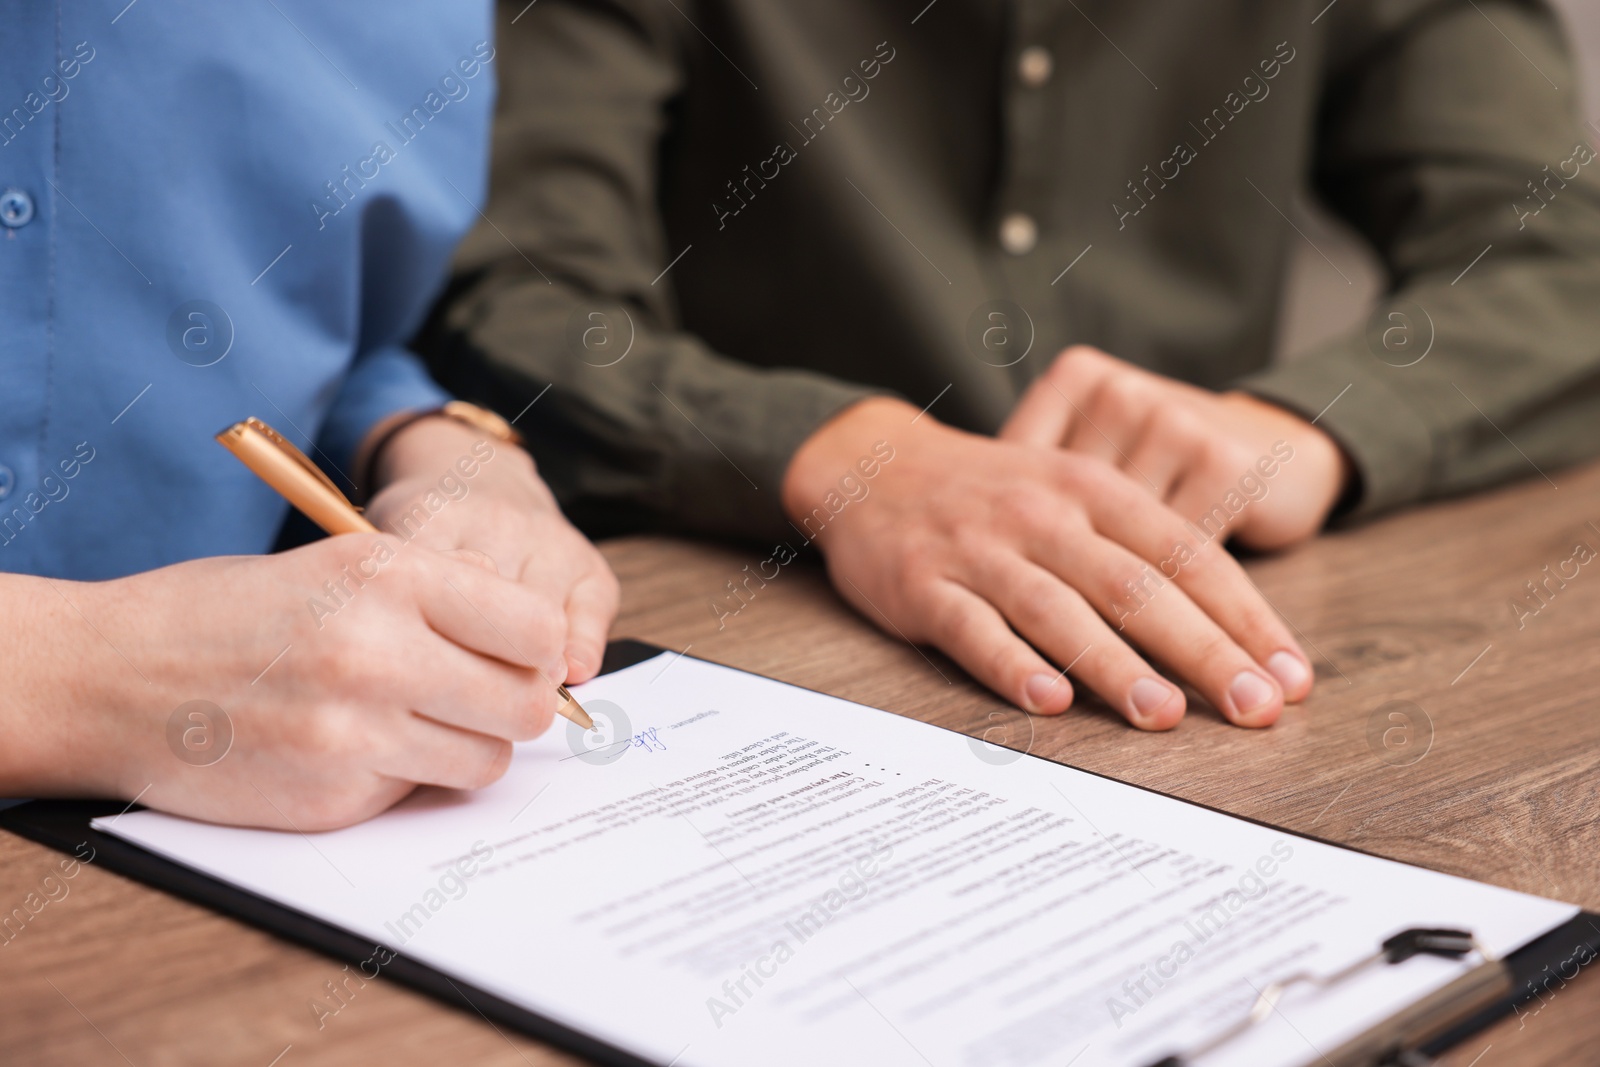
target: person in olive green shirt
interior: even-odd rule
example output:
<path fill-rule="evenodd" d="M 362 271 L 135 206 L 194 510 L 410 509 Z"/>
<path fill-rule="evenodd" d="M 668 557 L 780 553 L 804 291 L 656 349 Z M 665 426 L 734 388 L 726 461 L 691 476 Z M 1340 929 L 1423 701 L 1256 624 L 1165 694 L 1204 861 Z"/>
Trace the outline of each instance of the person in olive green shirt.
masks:
<path fill-rule="evenodd" d="M 1541 4 L 1497 0 L 850 2 L 843 0 L 546 0 L 501 9 L 502 84 L 489 205 L 425 339 L 448 386 L 516 415 L 537 400 L 533 447 L 564 508 L 593 533 L 652 526 L 777 540 L 776 566 L 814 540 L 841 595 L 890 633 L 938 646 L 998 693 L 1035 713 L 1064 711 L 1078 681 L 1144 729 L 1171 728 L 1186 710 L 1183 692 L 1149 664 L 1156 661 L 1240 726 L 1265 726 L 1311 689 L 1311 666 L 1288 628 L 1221 545 L 1279 548 L 1312 536 L 1332 516 L 1367 515 L 1600 453 L 1600 172 L 1576 114 L 1574 71 L 1554 15 Z M 1289 249 L 1301 236 L 1284 212 L 1306 184 L 1373 243 L 1390 285 L 1367 328 L 1282 365 L 1268 365 Z"/>

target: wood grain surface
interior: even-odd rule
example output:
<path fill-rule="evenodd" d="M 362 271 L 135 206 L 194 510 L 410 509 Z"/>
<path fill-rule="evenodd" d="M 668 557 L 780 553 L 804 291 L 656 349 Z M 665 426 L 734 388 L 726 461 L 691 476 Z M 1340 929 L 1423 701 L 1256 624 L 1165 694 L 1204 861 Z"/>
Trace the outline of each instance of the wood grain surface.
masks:
<path fill-rule="evenodd" d="M 604 546 L 625 590 L 616 636 L 631 636 L 883 708 L 1374 853 L 1600 910 L 1600 642 L 1600 559 L 1548 595 L 1537 613 L 1515 611 L 1511 603 L 1583 543 L 1600 551 L 1600 465 L 1531 479 L 1502 490 L 1331 534 L 1288 554 L 1247 563 L 1259 587 L 1302 635 L 1319 674 L 1313 696 L 1265 732 L 1235 730 L 1202 705 L 1169 735 L 1141 735 L 1090 701 L 1056 719 L 1031 719 L 987 695 L 943 657 L 884 634 L 840 604 L 809 548 L 720 625 L 711 601 L 771 549 L 726 548 L 659 539 L 625 539 Z M 165 1065 L 567 1064 L 581 1061 L 492 1026 L 464 1006 L 449 1007 L 381 979 L 367 984 L 319 1028 L 310 1003 L 341 970 L 333 961 L 89 865 L 13 939 L 0 936 L 0 1064 Z M 1515 1017 L 1463 1044 L 1442 1061 L 1452 1067 L 1600 1063 L 1600 980 L 1585 974 Z M 55 869 L 56 853 L 0 832 L 0 913 L 10 912 Z"/>

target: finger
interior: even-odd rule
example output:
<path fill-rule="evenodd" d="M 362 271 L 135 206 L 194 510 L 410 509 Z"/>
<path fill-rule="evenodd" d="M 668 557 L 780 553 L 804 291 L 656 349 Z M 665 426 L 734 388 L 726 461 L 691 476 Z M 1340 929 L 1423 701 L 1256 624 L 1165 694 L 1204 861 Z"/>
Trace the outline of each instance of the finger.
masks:
<path fill-rule="evenodd" d="M 917 630 L 985 686 L 1028 711 L 1038 714 L 1060 714 L 1071 705 L 1074 689 L 1061 671 L 1050 666 L 1033 648 L 1012 632 L 998 611 L 982 597 L 953 581 L 940 581 L 926 596 L 922 616 L 926 622 Z"/>
<path fill-rule="evenodd" d="M 1117 632 L 1165 664 L 1196 689 L 1234 725 L 1263 727 L 1278 719 L 1285 698 L 1277 682 L 1211 618 L 1204 613 L 1175 581 L 1164 579 L 1150 563 L 1105 537 L 1097 536 L 1086 542 L 1080 537 L 1070 544 L 1060 537 L 1046 544 L 1036 560 L 1077 589 Z"/>
<path fill-rule="evenodd" d="M 1202 466 L 1186 471 L 1173 487 L 1168 505 L 1175 514 L 1193 523 L 1218 543 L 1223 543 L 1240 531 L 1246 520 L 1248 501 L 1238 490 L 1237 484 Z"/>
<path fill-rule="evenodd" d="M 1090 514 L 1097 530 L 1152 566 L 1158 580 L 1177 582 L 1183 593 L 1276 680 L 1288 701 L 1299 702 L 1309 693 L 1314 680 L 1310 663 L 1279 613 L 1267 602 L 1238 561 L 1222 549 L 1223 528 L 1215 518 L 1203 517 L 1198 523 L 1186 523 L 1178 512 L 1154 503 L 1126 480 L 1092 475 L 1093 487 L 1083 490 L 1095 504 Z"/>
<path fill-rule="evenodd" d="M 1130 452 L 1134 450 L 1163 394 L 1157 380 L 1139 369 L 1102 357 L 1112 365 L 1092 370 L 1092 385 L 1086 397 L 1078 403 L 1080 417 L 1069 430 L 1064 447 L 1071 451 L 1101 459 L 1124 470 L 1130 467 Z"/>
<path fill-rule="evenodd" d="M 1129 452 L 1123 468 L 1158 500 L 1171 504 L 1172 494 L 1182 475 L 1196 464 L 1196 448 L 1207 431 L 1196 415 L 1181 406 L 1166 404 L 1157 407 L 1143 425 L 1137 442 Z"/>
<path fill-rule="evenodd" d="M 991 556 L 982 578 L 984 592 L 1017 632 L 1122 713 L 1133 725 L 1146 730 L 1167 730 L 1177 725 L 1185 713 L 1185 699 L 1180 689 L 1165 680 L 1116 634 L 1083 596 L 1037 564 L 1017 556 Z"/>
<path fill-rule="evenodd" d="M 1306 698 L 1315 682 L 1310 662 L 1279 613 L 1267 602 L 1238 561 L 1223 549 L 1221 535 L 1207 540 L 1207 532 L 1216 528 L 1208 520 L 1200 525 L 1187 527 L 1188 539 L 1175 536 L 1156 565 L 1163 575 L 1175 580 L 1187 597 L 1276 681 L 1288 702 L 1298 702 Z"/>
<path fill-rule="evenodd" d="M 405 679 L 405 692 L 399 696 L 414 711 L 442 723 L 510 741 L 523 741 L 537 737 L 548 729 L 563 698 L 557 693 L 555 681 L 541 671 L 514 666 L 435 638 L 441 646 L 435 654 L 429 653 L 428 669 Z"/>
<path fill-rule="evenodd" d="M 587 574 L 574 585 L 566 601 L 568 635 L 565 652 L 567 672 L 564 680 L 569 684 L 576 684 L 594 677 L 601 667 L 608 633 L 617 612 L 619 601 L 618 583 L 603 560 L 597 560 L 598 569 Z"/>
<path fill-rule="evenodd" d="M 402 781 L 458 789 L 480 789 L 499 779 L 509 767 L 513 752 L 512 744 L 505 740 L 441 724 L 413 714 L 404 718 L 395 730 L 389 732 L 373 762 L 373 768 L 379 773 Z"/>
<path fill-rule="evenodd" d="M 1178 584 L 1162 581 L 1148 564 L 1106 541 L 1095 568 L 1100 572 L 1084 584 L 1098 587 L 1091 596 L 1121 633 L 1182 676 L 1235 725 L 1256 727 L 1270 725 L 1281 713 L 1285 697 L 1278 682 L 1214 620 L 1196 605 Z"/>
<path fill-rule="evenodd" d="M 554 682 L 565 677 L 566 616 L 562 605 L 532 587 L 489 574 L 483 567 L 438 555 L 418 560 L 418 596 L 426 622 L 438 633 L 462 647 L 513 665 L 538 669 Z"/>
<path fill-rule="evenodd" d="M 562 521 L 545 543 L 546 550 L 540 558 L 528 558 L 519 577 L 524 584 L 540 593 L 547 601 L 563 604 L 567 633 L 563 653 L 564 669 L 560 677 L 567 684 L 576 684 L 596 676 L 602 664 L 608 634 L 619 605 L 619 585 L 604 558 L 586 538 Z"/>
<path fill-rule="evenodd" d="M 1041 376 L 1029 385 L 998 435 L 1000 439 L 1046 447 L 1063 447 L 1070 430 L 1081 417 L 1081 410 L 1094 390 L 1100 377 L 1110 372 L 1115 361 L 1094 349 L 1082 345 L 1070 347 L 1063 351 Z"/>
<path fill-rule="evenodd" d="M 1213 435 L 1198 440 L 1191 446 L 1192 464 L 1174 488 L 1170 505 L 1179 515 L 1196 523 L 1205 523 L 1209 528 L 1223 531 L 1221 540 L 1241 531 L 1248 523 L 1250 498 L 1245 495 L 1241 482 L 1244 476 L 1254 472 L 1254 461 L 1248 450 L 1230 441 Z M 1265 485 L 1249 479 L 1264 491 Z"/>

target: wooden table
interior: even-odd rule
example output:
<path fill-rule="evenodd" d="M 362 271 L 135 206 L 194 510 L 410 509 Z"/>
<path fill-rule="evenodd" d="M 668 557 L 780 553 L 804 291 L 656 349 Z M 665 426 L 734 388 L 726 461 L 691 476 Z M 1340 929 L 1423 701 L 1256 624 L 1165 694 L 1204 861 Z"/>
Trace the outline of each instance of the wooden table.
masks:
<path fill-rule="evenodd" d="M 1248 564 L 1262 590 L 1304 636 L 1320 679 L 1312 697 L 1268 731 L 1241 732 L 1201 707 L 1172 734 L 1139 735 L 1100 707 L 1032 721 L 983 693 L 944 658 L 883 635 L 833 597 L 819 567 L 791 564 L 720 630 L 709 603 L 744 566 L 769 554 L 654 539 L 615 540 L 604 548 L 623 583 L 624 605 L 617 632 L 976 734 L 1106 774 L 1391 857 L 1600 910 L 1600 722 L 1594 694 L 1600 670 L 1600 560 L 1587 566 L 1522 622 L 1510 604 L 1582 542 L 1600 552 L 1600 465 L 1523 482 L 1490 495 L 1442 504 L 1323 538 L 1288 554 Z M 246 1065 L 438 1064 L 545 1065 L 580 1062 L 381 979 L 366 986 L 319 1031 L 309 1002 L 341 968 L 328 959 L 89 866 L 0 953 L 0 1062 L 25 1064 Z M 1447 1058 L 1452 1067 L 1593 1063 L 1600 1045 L 1600 978 L 1584 976 L 1528 1014 L 1474 1038 Z M 0 833 L 0 913 L 38 887 L 58 857 L 41 847 Z M 1412 727 L 1388 718 L 1390 701 L 1402 701 Z"/>

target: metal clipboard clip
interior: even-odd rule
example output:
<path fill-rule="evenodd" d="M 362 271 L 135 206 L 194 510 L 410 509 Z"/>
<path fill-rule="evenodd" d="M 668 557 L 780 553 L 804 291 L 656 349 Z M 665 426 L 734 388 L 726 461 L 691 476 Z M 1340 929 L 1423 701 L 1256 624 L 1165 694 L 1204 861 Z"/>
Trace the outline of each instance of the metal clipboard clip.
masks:
<path fill-rule="evenodd" d="M 1377 952 L 1328 975 L 1299 972 L 1269 984 L 1261 990 L 1247 1014 L 1203 1043 L 1156 1061 L 1151 1067 L 1184 1067 L 1241 1036 L 1271 1016 L 1283 994 L 1298 986 L 1310 986 L 1321 989 L 1337 986 L 1374 967 L 1399 964 L 1417 955 L 1461 960 L 1474 953 L 1483 961 L 1444 987 L 1406 1007 L 1377 1026 L 1329 1052 L 1318 1054 L 1307 1062 L 1335 1067 L 1426 1067 L 1434 1061 L 1420 1049 L 1448 1032 L 1451 1028 L 1510 995 L 1514 986 L 1508 969 L 1477 942 L 1470 931 L 1455 929 L 1411 928 L 1386 939 Z"/>

